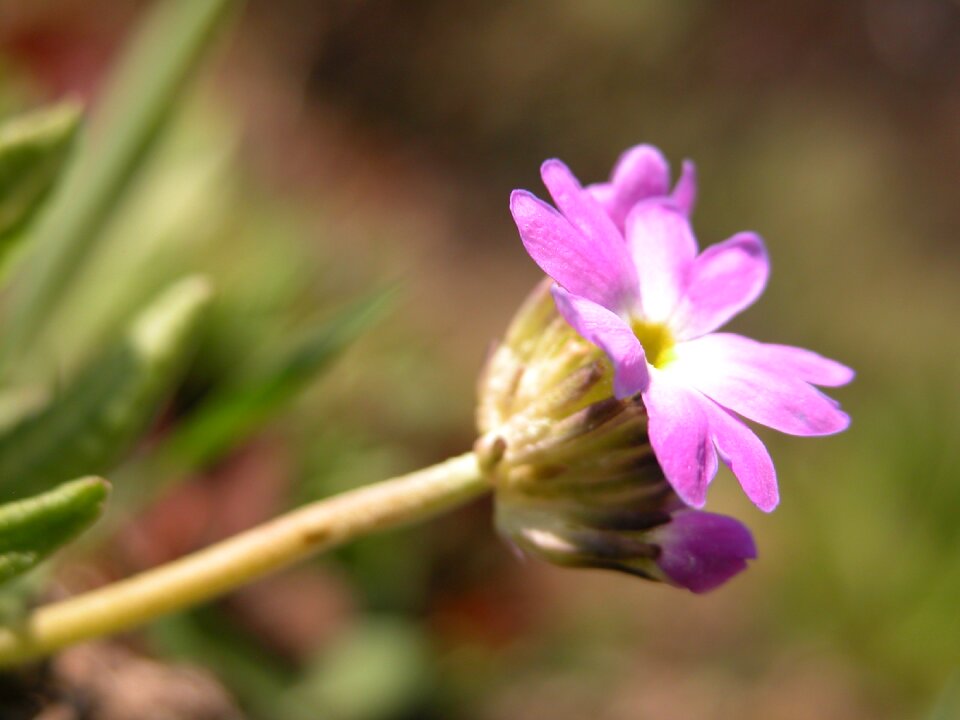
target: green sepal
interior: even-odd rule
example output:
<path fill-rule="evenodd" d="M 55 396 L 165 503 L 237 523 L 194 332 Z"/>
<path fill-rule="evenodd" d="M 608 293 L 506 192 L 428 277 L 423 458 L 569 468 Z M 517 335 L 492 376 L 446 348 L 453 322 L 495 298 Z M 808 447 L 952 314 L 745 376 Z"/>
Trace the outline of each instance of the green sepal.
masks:
<path fill-rule="evenodd" d="M 68 543 L 90 526 L 101 514 L 110 489 L 108 483 L 101 478 L 88 477 L 65 483 L 40 495 L 0 505 L 0 584 L 5 582 L 33 568 L 59 548 Z"/>
<path fill-rule="evenodd" d="M 0 493 L 7 497 L 23 497 L 49 488 L 66 479 L 88 473 L 102 473 L 118 461 L 155 413 L 172 385 L 177 381 L 184 361 L 195 345 L 196 334 L 212 292 L 206 279 L 194 277 L 179 282 L 167 290 L 133 320 L 121 342 L 95 360 L 44 406 L 0 434 Z"/>

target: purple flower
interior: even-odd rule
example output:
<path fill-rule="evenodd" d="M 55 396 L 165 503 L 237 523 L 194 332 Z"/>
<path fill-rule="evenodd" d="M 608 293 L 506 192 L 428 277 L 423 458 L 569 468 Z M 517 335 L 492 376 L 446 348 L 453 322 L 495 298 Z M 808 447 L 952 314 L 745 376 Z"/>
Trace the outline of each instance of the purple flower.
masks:
<path fill-rule="evenodd" d="M 614 366 L 614 393 L 620 400 L 640 392 L 647 411 L 650 442 L 667 479 L 688 506 L 702 507 L 720 458 L 731 468 L 750 500 L 767 512 L 779 503 L 775 471 L 766 448 L 741 417 L 789 434 L 804 436 L 826 435 L 845 430 L 850 420 L 837 403 L 812 386 L 840 386 L 852 380 L 853 372 L 842 364 L 797 347 L 760 343 L 735 334 L 713 332 L 760 297 L 770 269 L 761 237 L 744 231 L 700 253 L 687 217 L 696 195 L 693 165 L 688 162 L 673 192 L 669 196 L 669 170 L 660 153 L 646 145 L 624 153 L 609 182 L 584 189 L 560 160 L 546 160 L 540 174 L 560 212 L 525 190 L 516 190 L 511 197 L 511 211 L 529 255 L 556 283 L 552 292 L 559 312 L 580 335 L 603 350 Z"/>
<path fill-rule="evenodd" d="M 684 509 L 674 514 L 669 522 L 649 532 L 650 539 L 659 549 L 656 564 L 672 583 L 688 589 L 696 593 L 704 593 L 717 587 L 747 567 L 747 560 L 757 558 L 756 546 L 751 534 L 738 520 L 722 515 Z"/>

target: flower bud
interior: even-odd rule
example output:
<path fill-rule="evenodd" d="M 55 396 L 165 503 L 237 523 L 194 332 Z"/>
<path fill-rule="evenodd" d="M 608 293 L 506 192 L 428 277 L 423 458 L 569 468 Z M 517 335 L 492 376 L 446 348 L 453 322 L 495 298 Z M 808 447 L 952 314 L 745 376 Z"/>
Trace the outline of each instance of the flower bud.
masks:
<path fill-rule="evenodd" d="M 556 311 L 548 279 L 535 289 L 516 314 L 503 341 L 493 351 L 479 383 L 478 425 L 481 435 L 475 448 L 481 464 L 496 487 L 496 522 L 499 532 L 524 551 L 559 565 L 614 569 L 702 592 L 718 586 L 746 567 L 746 561 L 757 556 L 751 533 L 735 519 L 687 508 L 666 480 L 647 437 L 647 413 L 639 393 L 620 401 L 613 395 L 613 369 L 603 352 L 577 334 Z"/>

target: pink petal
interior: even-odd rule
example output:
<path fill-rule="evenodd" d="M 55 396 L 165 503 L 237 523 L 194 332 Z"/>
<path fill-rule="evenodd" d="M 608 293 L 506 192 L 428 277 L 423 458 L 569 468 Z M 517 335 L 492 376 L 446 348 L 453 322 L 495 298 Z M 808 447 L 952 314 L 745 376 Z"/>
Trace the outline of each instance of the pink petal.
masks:
<path fill-rule="evenodd" d="M 627 238 L 637 271 L 639 283 L 640 304 L 645 319 L 652 322 L 665 322 L 671 315 L 684 293 L 688 274 L 696 256 L 697 246 L 687 218 L 668 202 L 651 200 L 639 204 L 631 212 L 627 219 Z"/>
<path fill-rule="evenodd" d="M 852 369 L 834 360 L 827 358 L 807 349 L 786 345 L 762 343 L 740 335 L 729 333 L 714 333 L 698 339 L 696 346 L 710 357 L 721 362 L 732 362 L 747 363 L 764 371 L 798 378 L 812 384 L 831 387 L 844 385 L 850 382 L 855 374 Z"/>
<path fill-rule="evenodd" d="M 765 248 L 760 237 L 752 233 L 740 233 L 722 242 L 711 246 L 696 258 L 690 269 L 687 289 L 670 323 L 678 339 L 687 339 L 701 336 L 721 326 L 756 300 L 764 289 L 769 273 L 769 264 Z"/>
<path fill-rule="evenodd" d="M 642 395 L 648 414 L 648 434 L 657 459 L 667 479 L 684 502 L 692 507 L 702 507 L 706 499 L 706 490 L 717 469 L 717 456 L 710 436 L 708 418 L 703 406 L 706 401 L 695 391 L 675 382 L 669 373 L 650 368 L 650 383 Z"/>
<path fill-rule="evenodd" d="M 763 511 L 770 512 L 778 505 L 779 497 L 775 468 L 767 450 L 758 437 L 745 425 L 725 410 L 709 400 L 703 405 L 708 415 L 711 434 L 720 456 L 737 478 L 747 497 Z"/>
<path fill-rule="evenodd" d="M 636 292 L 636 271 L 622 241 L 582 233 L 553 208 L 526 191 L 516 190 L 511 195 L 510 208 L 527 252 L 546 273 L 571 292 L 610 308 L 619 308 L 630 303 Z"/>
<path fill-rule="evenodd" d="M 852 369 L 838 362 L 820 355 L 812 351 L 797 347 L 785 345 L 759 343 L 740 336 L 731 335 L 754 346 L 750 354 L 756 364 L 762 363 L 765 367 L 778 368 L 783 372 L 792 374 L 812 384 L 829 387 L 843 386 L 853 380 L 855 373 Z"/>
<path fill-rule="evenodd" d="M 768 365 L 763 354 L 753 355 L 740 337 L 727 334 L 714 334 L 675 345 L 676 358 L 669 367 L 669 371 L 719 404 L 747 418 L 785 433 L 804 436 L 825 435 L 843 431 L 849 424 L 849 417 L 839 409 L 837 403 L 821 393 L 785 367 Z"/>
<path fill-rule="evenodd" d="M 558 310 L 570 325 L 585 339 L 601 348 L 607 355 L 614 367 L 614 393 L 619 400 L 633 395 L 647 386 L 649 377 L 647 364 L 642 346 L 626 322 L 611 311 L 587 299 L 570 293 L 557 285 L 552 290 Z"/>
<path fill-rule="evenodd" d="M 567 166 L 560 160 L 552 159 L 544 162 L 541 166 L 541 177 L 561 213 L 579 230 L 597 244 L 611 244 L 622 243 L 622 234 L 597 200 L 583 188 Z"/>
<path fill-rule="evenodd" d="M 612 173 L 610 182 L 591 185 L 587 189 L 600 203 L 620 230 L 624 229 L 626 218 L 633 206 L 644 199 L 667 196 L 669 189 L 670 170 L 667 161 L 659 150 L 649 145 L 638 145 L 628 150 L 621 155 Z"/>
<path fill-rule="evenodd" d="M 682 166 L 681 174 L 671 194 L 671 197 L 676 207 L 684 214 L 689 217 L 692 213 L 697 199 L 697 183 L 696 168 L 693 162 L 688 160 L 684 160 Z"/>
<path fill-rule="evenodd" d="M 623 231 L 623 221 L 618 222 L 616 218 L 616 205 L 617 201 L 616 188 L 610 183 L 597 183 L 587 186 L 585 189 L 600 205 L 616 224 L 621 232 Z"/>

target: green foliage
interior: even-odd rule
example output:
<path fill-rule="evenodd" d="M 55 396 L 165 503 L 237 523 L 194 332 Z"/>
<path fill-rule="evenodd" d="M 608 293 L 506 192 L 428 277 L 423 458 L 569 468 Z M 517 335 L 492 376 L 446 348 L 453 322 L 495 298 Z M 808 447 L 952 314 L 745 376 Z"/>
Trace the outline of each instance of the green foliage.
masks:
<path fill-rule="evenodd" d="M 71 280 L 100 237 L 104 225 L 116 209 L 177 106 L 177 102 L 211 47 L 211 38 L 235 4 L 234 0 L 171 0 L 159 4 L 127 52 L 105 94 L 99 109 L 93 116 L 83 148 L 33 239 L 36 254 L 30 267 L 25 269 L 7 335 L 8 349 L 20 354 L 29 343 L 49 311 L 67 289 Z"/>
<path fill-rule="evenodd" d="M 0 127 L 0 263 L 7 257 L 14 240 L 32 218 L 55 184 L 66 161 L 78 128 L 81 115 L 79 106 L 71 101 L 59 105 L 42 109 L 7 120 Z"/>
<path fill-rule="evenodd" d="M 119 459 L 156 411 L 169 390 L 179 377 L 179 370 L 195 345 L 196 334 L 210 298 L 210 287 L 203 278 L 190 278 L 173 286 L 135 318 L 121 342 L 93 362 L 64 389 L 38 410 L 6 430 L 0 437 L 0 488 L 8 496 L 23 496 L 51 486 L 77 474 L 104 471 Z"/>
<path fill-rule="evenodd" d="M 156 647 L 170 656 L 203 665 L 217 673 L 232 689 L 254 717 L 276 720 L 313 720 L 320 717 L 336 720 L 386 720 L 390 718 L 411 717 L 426 701 L 436 662 L 416 623 L 407 618 L 384 616 L 360 619 L 342 631 L 333 643 L 321 650 L 304 668 L 298 669 L 265 651 L 255 640 L 211 606 L 159 621 L 151 634 Z"/>
<path fill-rule="evenodd" d="M 110 487 L 101 478 L 89 477 L 65 483 L 54 489 L 30 498 L 0 505 L 0 584 L 5 582 L 31 569 L 56 550 L 73 539 L 93 523 L 101 514 Z"/>
<path fill-rule="evenodd" d="M 0 264 L 15 241 L 25 247 L 4 304 L 0 358 L 5 384 L 0 402 L 0 498 L 23 498 L 0 507 L 0 623 L 17 618 L 50 578 L 43 570 L 15 577 L 75 537 L 100 515 L 108 487 L 102 480 L 64 481 L 85 474 L 110 472 L 118 490 L 94 540 L 115 529 L 134 499 L 148 497 L 161 485 L 217 461 L 290 406 L 388 308 L 392 292 L 359 293 L 349 271 L 318 288 L 303 240 L 304 226 L 288 205 L 245 191 L 233 155 L 233 122 L 199 103 L 181 111 L 185 91 L 237 0 L 167 0 L 159 2 L 107 83 L 83 133 L 77 138 L 79 112 L 69 103 L 14 122 L 33 131 L 0 132 Z M 265 651 L 214 607 L 163 621 L 154 634 L 163 650 L 200 661 L 221 673 L 250 711 L 273 720 L 312 720 L 320 705 L 345 718 L 388 717 L 416 702 L 425 687 L 424 647 L 413 625 L 349 632 L 305 672 Z M 177 397 L 170 430 L 131 459 L 130 452 L 165 401 Z M 317 303 L 332 303 L 343 290 L 362 298 L 318 322 Z M 348 668 L 357 658 L 374 668 L 372 687 Z M 212 279 L 186 279 L 147 303 L 170 279 L 201 271 Z M 215 314 L 207 313 L 211 284 L 220 289 Z M 356 687 L 369 696 L 363 703 L 349 698 Z M 394 674 L 388 669 L 399 661 L 409 671 Z M 54 193 L 49 193 L 61 169 L 67 169 Z M 41 216 L 35 212 L 46 195 L 51 197 Z M 185 363 L 202 347 L 200 363 Z M 73 139 L 78 139 L 76 157 L 68 155 Z M 278 707 L 277 697 L 286 692 L 291 698 Z"/>
<path fill-rule="evenodd" d="M 3 401 L 8 411 L 0 435 L 0 493 L 5 499 L 45 494 L 0 507 L 0 547 L 3 551 L 0 579 L 22 572 L 78 533 L 100 512 L 105 485 L 85 481 L 57 487 L 59 483 L 85 473 L 100 473 L 118 464 L 179 380 L 184 362 L 194 351 L 211 288 L 206 280 L 194 278 L 177 284 L 91 350 L 66 351 L 56 364 L 92 355 L 66 384 L 38 394 L 36 387 L 9 384 L 12 377 L 48 372 L 50 362 L 32 343 L 50 329 L 51 310 L 65 305 L 69 327 L 92 327 L 81 305 L 66 303 L 76 274 L 86 266 L 178 107 L 178 102 L 212 46 L 213 37 L 238 2 L 234 0 L 168 0 L 157 4 L 107 84 L 73 163 L 66 165 L 79 125 L 80 109 L 71 101 L 19 117 L 0 125 L 0 265 L 6 261 L 15 243 L 23 242 L 27 251 L 8 299 L 3 341 L 6 380 Z M 128 318 L 146 295 L 115 298 L 118 318 Z M 5 586 L 0 604 L 17 605 L 35 586 L 29 582 L 24 591 Z M 39 222 L 31 222 L 64 170 L 68 170 Z M 157 286 L 141 283 L 149 293 Z M 98 327 L 88 338 L 104 334 Z M 47 545 L 35 538 L 40 531 Z M 129 286 L 136 278 L 123 278 Z"/>
<path fill-rule="evenodd" d="M 245 439 L 324 371 L 365 330 L 383 315 L 391 296 L 390 292 L 379 292 L 348 307 L 298 342 L 287 352 L 272 358 L 269 366 L 248 376 L 242 375 L 213 394 L 180 425 L 168 444 L 169 454 L 181 464 L 196 467 L 216 459 L 232 446 Z"/>
<path fill-rule="evenodd" d="M 213 671 L 233 688 L 239 700 L 259 717 L 275 720 L 313 720 L 317 715 L 295 709 L 278 708 L 279 700 L 288 690 L 295 676 L 291 668 L 285 667 L 214 608 L 207 606 L 158 621 L 149 633 L 155 647 L 168 656 L 193 663 L 199 663 Z"/>
<path fill-rule="evenodd" d="M 791 619 L 784 627 L 799 635 L 820 634 L 837 644 L 861 666 L 890 679 L 886 687 L 907 696 L 928 697 L 938 691 L 942 669 L 956 664 L 958 636 L 954 628 L 960 587 L 960 564 L 955 549 L 960 541 L 960 529 L 954 516 L 960 503 L 960 485 L 956 481 L 960 457 L 954 434 L 960 420 L 954 397 L 943 393 L 943 370 L 928 369 L 928 377 L 911 378 L 910 386 L 870 394 L 852 412 L 860 421 L 855 433 L 836 440 L 834 454 L 791 458 L 780 466 L 800 478 L 841 477 L 826 494 L 811 482 L 795 488 L 795 511 L 785 522 L 795 522 L 776 606 Z"/>
<path fill-rule="evenodd" d="M 398 617 L 371 617 L 360 621 L 317 657 L 314 663 L 306 669 L 303 679 L 284 696 L 281 704 L 320 709 L 323 716 L 340 720 L 387 720 L 391 718 L 412 716 L 430 688 L 430 679 L 433 672 L 431 653 L 417 625 Z"/>

